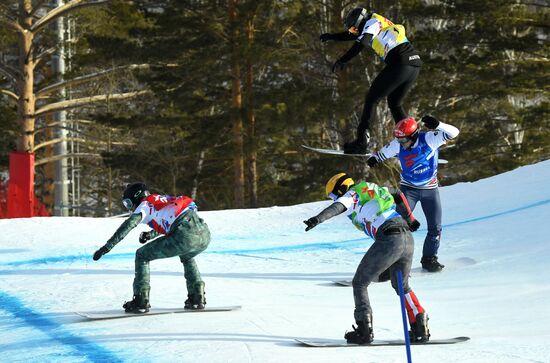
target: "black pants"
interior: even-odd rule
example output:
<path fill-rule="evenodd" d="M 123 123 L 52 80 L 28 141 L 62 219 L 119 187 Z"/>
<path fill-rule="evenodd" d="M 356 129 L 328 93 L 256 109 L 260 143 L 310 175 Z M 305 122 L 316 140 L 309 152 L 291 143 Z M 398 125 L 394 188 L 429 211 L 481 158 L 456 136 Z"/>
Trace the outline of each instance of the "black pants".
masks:
<path fill-rule="evenodd" d="M 405 97 L 414 84 L 420 72 L 420 67 L 400 64 L 395 65 L 387 65 L 376 77 L 367 93 L 360 123 L 357 130 L 357 138 L 365 142 L 365 133 L 370 127 L 371 120 L 374 120 L 377 105 L 382 98 L 387 97 L 388 105 L 394 119 L 396 123 L 407 117 L 407 113 L 403 110 L 403 102 Z"/>
<path fill-rule="evenodd" d="M 402 271 L 404 294 L 409 293 L 411 289 L 408 283 L 414 249 L 414 241 L 411 233 L 405 221 L 400 217 L 384 222 L 377 231 L 375 241 L 365 254 L 358 267 L 352 282 L 355 305 L 354 315 L 356 322 L 365 321 L 372 312 L 368 292 L 368 287 L 372 281 L 378 281 L 378 276 L 389 268 L 392 286 L 398 294 L 399 289 L 396 276 L 398 270 Z"/>

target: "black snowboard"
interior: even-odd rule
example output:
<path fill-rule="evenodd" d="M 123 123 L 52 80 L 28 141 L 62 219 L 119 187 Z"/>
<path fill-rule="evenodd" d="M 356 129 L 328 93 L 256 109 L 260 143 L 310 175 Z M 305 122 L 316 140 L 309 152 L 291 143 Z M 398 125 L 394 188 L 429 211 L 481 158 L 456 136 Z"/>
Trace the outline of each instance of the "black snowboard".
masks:
<path fill-rule="evenodd" d="M 218 312 L 231 311 L 241 309 L 241 306 L 222 306 L 218 307 L 207 307 L 204 309 L 198 310 L 179 308 L 156 308 L 150 309 L 150 311 L 142 314 L 126 313 L 122 310 L 114 310 L 91 312 L 75 312 L 79 315 L 90 320 L 97 320 L 114 319 L 136 317 L 155 315 L 178 313 L 195 313 Z"/>
<path fill-rule="evenodd" d="M 325 339 L 307 340 L 295 339 L 301 346 L 316 347 L 361 347 L 384 346 L 401 346 L 405 345 L 405 340 L 374 340 L 372 343 L 363 345 L 347 343 L 344 339 Z M 433 339 L 426 342 L 411 342 L 411 345 L 432 345 L 453 344 L 468 341 L 470 337 L 454 337 L 456 338 L 442 339 Z"/>

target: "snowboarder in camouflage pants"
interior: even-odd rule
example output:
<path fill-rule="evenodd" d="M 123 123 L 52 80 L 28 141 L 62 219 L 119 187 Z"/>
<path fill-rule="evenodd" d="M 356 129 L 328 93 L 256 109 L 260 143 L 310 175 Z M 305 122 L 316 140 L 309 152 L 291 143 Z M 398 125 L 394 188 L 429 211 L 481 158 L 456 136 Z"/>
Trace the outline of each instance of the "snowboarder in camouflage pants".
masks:
<path fill-rule="evenodd" d="M 413 341 L 422 342 L 429 340 L 428 317 L 408 283 L 414 247 L 414 242 L 411 232 L 419 229 L 420 223 L 416 221 L 407 205 L 404 201 L 405 197 L 397 190 L 390 191 L 373 183 L 361 182 L 357 184 L 346 173 L 339 173 L 331 178 L 326 185 L 326 195 L 335 202 L 316 216 L 305 221 L 307 231 L 328 219 L 345 212 L 356 227 L 374 239 L 374 243 L 365 254 L 357 269 L 352 283 L 355 303 L 354 317 L 357 325 L 354 330 L 344 335 L 348 343 L 367 344 L 374 340 L 372 311 L 367 288 L 371 282 L 391 278 L 392 287 L 399 293 L 396 272 L 402 271 L 406 307 L 411 327 L 410 335 Z"/>
<path fill-rule="evenodd" d="M 123 204 L 129 210 L 134 211 L 131 215 L 117 230 L 104 246 L 95 252 L 93 258 L 96 261 L 106 254 L 134 228 L 141 223 L 148 224 L 153 230 L 141 233 L 139 240 L 143 244 L 160 235 L 164 235 L 136 250 L 135 265 L 135 276 L 133 284 L 133 299 L 123 305 L 127 313 L 144 313 L 149 311 L 150 306 L 149 302 L 150 282 L 149 262 L 158 259 L 179 256 L 184 268 L 184 274 L 187 284 L 188 298 L 185 302 L 185 309 L 204 309 L 206 303 L 204 295 L 204 285 L 194 257 L 206 249 L 210 241 L 210 232 L 206 224 L 198 216 L 196 211 L 197 207 L 191 198 L 184 196 L 175 197 L 149 193 L 145 184 L 141 183 L 131 183 L 126 189 L 123 196 Z"/>

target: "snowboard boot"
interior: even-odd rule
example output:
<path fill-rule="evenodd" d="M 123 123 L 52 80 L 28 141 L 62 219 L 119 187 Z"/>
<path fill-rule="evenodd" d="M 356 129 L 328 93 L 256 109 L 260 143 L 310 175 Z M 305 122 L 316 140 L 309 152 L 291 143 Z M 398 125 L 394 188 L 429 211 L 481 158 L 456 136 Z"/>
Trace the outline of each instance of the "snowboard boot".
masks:
<path fill-rule="evenodd" d="M 149 299 L 149 292 L 143 292 L 140 294 L 134 295 L 132 300 L 124 303 L 123 307 L 127 313 L 142 314 L 148 312 L 150 308 Z"/>
<path fill-rule="evenodd" d="M 352 142 L 348 142 L 344 143 L 343 148 L 345 154 L 366 154 L 367 152 L 367 148 L 370 137 L 370 135 L 367 131 L 365 134 L 365 138 L 363 139 L 358 138 Z"/>
<path fill-rule="evenodd" d="M 416 315 L 416 322 L 410 324 L 411 328 L 409 335 L 411 342 L 428 342 L 430 335 L 428 325 L 428 321 L 429 319 L 427 313 L 420 313 Z"/>
<path fill-rule="evenodd" d="M 373 340 L 372 316 L 363 321 L 357 321 L 357 327 L 352 325 L 353 331 L 347 332 L 345 333 L 344 337 L 348 343 L 359 344 L 370 344 Z"/>
<path fill-rule="evenodd" d="M 185 309 L 198 310 L 204 309 L 206 304 L 205 295 L 203 294 L 189 294 L 184 306 Z"/>
<path fill-rule="evenodd" d="M 204 282 L 199 282 L 193 285 L 194 291 L 188 294 L 188 298 L 185 302 L 184 308 L 187 309 L 197 310 L 204 309 L 206 304 L 204 288 Z"/>
<path fill-rule="evenodd" d="M 423 269 L 427 270 L 429 272 L 438 272 L 442 270 L 445 266 L 439 263 L 438 260 L 437 256 L 423 256 L 421 260 L 421 264 Z"/>

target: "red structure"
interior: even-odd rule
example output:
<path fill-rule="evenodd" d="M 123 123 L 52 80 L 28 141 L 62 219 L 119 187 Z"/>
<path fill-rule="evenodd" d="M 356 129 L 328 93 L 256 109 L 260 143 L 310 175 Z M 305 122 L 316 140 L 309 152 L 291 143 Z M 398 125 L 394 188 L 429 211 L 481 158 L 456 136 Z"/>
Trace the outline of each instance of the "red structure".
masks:
<path fill-rule="evenodd" d="M 4 185 L 0 182 L 0 218 L 26 218 L 36 216 L 49 216 L 49 213 L 43 204 L 35 198 L 34 191 L 34 154 L 23 152 L 10 152 L 9 171 L 10 177 L 8 182 L 7 193 Z"/>

